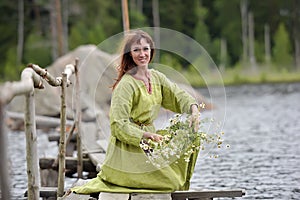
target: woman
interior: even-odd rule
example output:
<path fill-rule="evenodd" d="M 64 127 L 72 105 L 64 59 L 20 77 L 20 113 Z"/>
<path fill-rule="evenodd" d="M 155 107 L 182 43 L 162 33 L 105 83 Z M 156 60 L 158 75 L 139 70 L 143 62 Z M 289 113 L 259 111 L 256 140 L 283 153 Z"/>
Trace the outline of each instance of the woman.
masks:
<path fill-rule="evenodd" d="M 121 198 L 128 199 L 128 194 L 133 192 L 150 193 L 168 193 L 178 190 L 189 190 L 189 184 L 196 160 L 198 154 L 193 155 L 188 163 L 181 158 L 169 165 L 160 168 L 150 163 L 147 156 L 144 151 L 140 146 L 142 139 L 150 139 L 157 142 L 162 140 L 163 136 L 157 134 L 153 122 L 157 116 L 161 106 L 172 111 L 179 113 L 192 113 L 192 118 L 191 125 L 198 126 L 199 121 L 199 113 L 197 104 L 194 98 L 182 90 L 175 84 L 168 80 L 165 75 L 153 69 L 149 69 L 148 65 L 153 58 L 155 50 L 153 40 L 146 32 L 139 30 L 134 30 L 127 34 L 122 51 L 121 63 L 118 69 L 118 77 L 113 86 L 113 92 L 111 104 L 110 114 L 111 136 L 104 163 L 98 176 L 85 185 L 73 188 L 72 191 L 78 193 L 91 193 L 100 192 L 100 199 L 106 199 L 110 198 L 115 199 Z"/>

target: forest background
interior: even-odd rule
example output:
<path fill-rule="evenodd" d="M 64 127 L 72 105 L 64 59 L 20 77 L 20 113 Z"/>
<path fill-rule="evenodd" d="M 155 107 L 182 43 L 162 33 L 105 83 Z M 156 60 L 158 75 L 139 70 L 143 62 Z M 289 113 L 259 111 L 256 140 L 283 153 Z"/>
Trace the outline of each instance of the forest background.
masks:
<path fill-rule="evenodd" d="M 300 81 L 300 0 L 294 0 L 159 0 L 128 0 L 128 5 L 130 28 L 149 27 L 162 27 L 178 31 L 191 37 L 198 42 L 205 48 L 216 64 L 223 77 L 225 84 L 229 84 Z M 34 63 L 44 67 L 48 66 L 59 57 L 84 44 L 98 44 L 107 38 L 123 31 L 122 14 L 122 0 L 2 0 L 0 4 L 1 19 L 0 28 L 0 39 L 1 43 L 0 50 L 0 82 L 20 79 L 20 73 L 28 63 Z M 181 58 L 170 55 L 166 52 L 162 52 L 159 61 L 182 71 L 186 76 L 193 76 L 193 71 L 188 63 L 184 62 Z M 204 83 L 200 81 L 193 81 L 193 85 L 200 86 Z"/>

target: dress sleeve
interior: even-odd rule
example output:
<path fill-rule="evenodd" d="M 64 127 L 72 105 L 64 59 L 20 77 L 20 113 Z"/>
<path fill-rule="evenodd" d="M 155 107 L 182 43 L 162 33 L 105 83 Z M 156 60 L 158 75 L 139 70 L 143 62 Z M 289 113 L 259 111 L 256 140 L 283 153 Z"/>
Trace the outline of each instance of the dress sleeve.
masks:
<path fill-rule="evenodd" d="M 191 105 L 196 104 L 197 104 L 196 100 L 189 94 L 185 91 L 180 88 L 177 84 L 171 81 L 163 74 L 159 72 L 162 90 L 162 106 L 165 108 L 177 113 L 191 113 Z"/>
<path fill-rule="evenodd" d="M 111 134 L 119 140 L 130 145 L 139 146 L 141 140 L 143 135 L 144 131 L 135 124 L 130 120 L 130 113 L 133 105 L 133 101 L 134 89 L 129 85 L 131 84 L 123 84 L 119 83 L 117 87 L 114 89 L 111 102 L 110 116 Z"/>

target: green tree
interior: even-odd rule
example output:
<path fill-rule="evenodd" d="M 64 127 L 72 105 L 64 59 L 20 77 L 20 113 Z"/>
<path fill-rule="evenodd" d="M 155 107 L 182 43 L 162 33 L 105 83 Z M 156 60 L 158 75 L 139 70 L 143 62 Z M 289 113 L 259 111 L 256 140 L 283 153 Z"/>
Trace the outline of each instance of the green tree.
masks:
<path fill-rule="evenodd" d="M 51 44 L 49 39 L 44 37 L 40 34 L 35 31 L 31 32 L 26 39 L 24 53 L 24 62 L 27 63 L 34 63 L 40 65 L 41 67 L 45 67 L 52 63 L 51 52 Z"/>
<path fill-rule="evenodd" d="M 3 75 L 6 75 L 0 78 L 3 80 L 8 81 L 16 80 L 20 80 L 20 76 L 21 72 L 24 67 L 22 65 L 18 65 L 17 63 L 16 48 L 17 47 L 11 47 L 6 53 L 5 63 L 3 69 Z"/>
<path fill-rule="evenodd" d="M 17 9 L 16 2 L 14 1 L 1 1 L 0 4 L 0 10 L 1 14 L 0 21 L 0 33 L 1 31 L 0 38 L 0 65 L 3 67 L 0 67 L 0 79 L 4 80 L 5 74 L 5 70 L 3 66 L 6 64 L 7 52 L 15 47 L 17 43 L 17 12 L 18 14 Z M 15 61 L 14 65 L 17 63 Z M 15 66 L 10 66 L 12 68 Z"/>
<path fill-rule="evenodd" d="M 202 5 L 206 7 L 209 11 L 207 17 L 205 21 L 209 28 L 209 32 L 212 41 L 216 39 L 222 38 L 226 39 L 227 43 L 228 54 L 229 58 L 227 60 L 232 62 L 230 64 L 232 65 L 236 63 L 240 60 L 242 51 L 241 26 L 240 4 L 240 0 L 232 0 L 228 1 L 218 0 L 210 1 L 212 0 L 202 0 Z M 216 55 L 218 53 L 213 51 L 211 52 Z"/>
<path fill-rule="evenodd" d="M 208 10 L 201 5 L 199 4 L 196 9 L 197 16 L 196 20 L 197 22 L 194 31 L 194 39 L 202 45 L 205 49 L 209 51 L 210 49 L 210 45 L 211 39 L 209 34 L 207 24 L 206 26 L 205 21 L 207 14 Z"/>
<path fill-rule="evenodd" d="M 291 53 L 291 46 L 288 33 L 283 23 L 280 23 L 280 24 L 276 32 L 275 31 L 274 40 L 273 55 L 273 60 L 278 69 L 280 69 L 284 68 L 290 70 L 291 68 L 292 63 L 293 59 Z"/>
<path fill-rule="evenodd" d="M 130 28 L 132 29 L 136 28 L 145 27 L 149 26 L 147 20 L 146 16 L 142 14 L 142 13 L 137 10 L 130 10 L 129 14 L 130 22 Z"/>

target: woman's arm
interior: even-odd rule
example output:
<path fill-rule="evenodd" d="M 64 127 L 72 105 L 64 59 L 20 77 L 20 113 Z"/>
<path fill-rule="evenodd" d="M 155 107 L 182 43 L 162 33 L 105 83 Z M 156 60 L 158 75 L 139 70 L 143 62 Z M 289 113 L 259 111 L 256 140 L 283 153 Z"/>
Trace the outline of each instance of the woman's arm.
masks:
<path fill-rule="evenodd" d="M 132 109 L 133 103 L 133 99 L 134 91 L 131 87 L 127 82 L 120 82 L 114 90 L 112 96 L 110 112 L 110 118 L 111 134 L 119 140 L 130 145 L 139 146 L 140 142 L 143 137 L 144 131 L 137 125 L 130 120 L 130 113 Z"/>
<path fill-rule="evenodd" d="M 168 79 L 165 75 L 157 71 L 157 74 L 159 77 L 162 90 L 162 106 L 165 108 L 177 113 L 186 113 L 190 114 L 194 111 L 195 113 L 194 104 L 197 108 L 197 103 L 195 99 L 188 93 L 182 89 L 176 84 Z"/>

